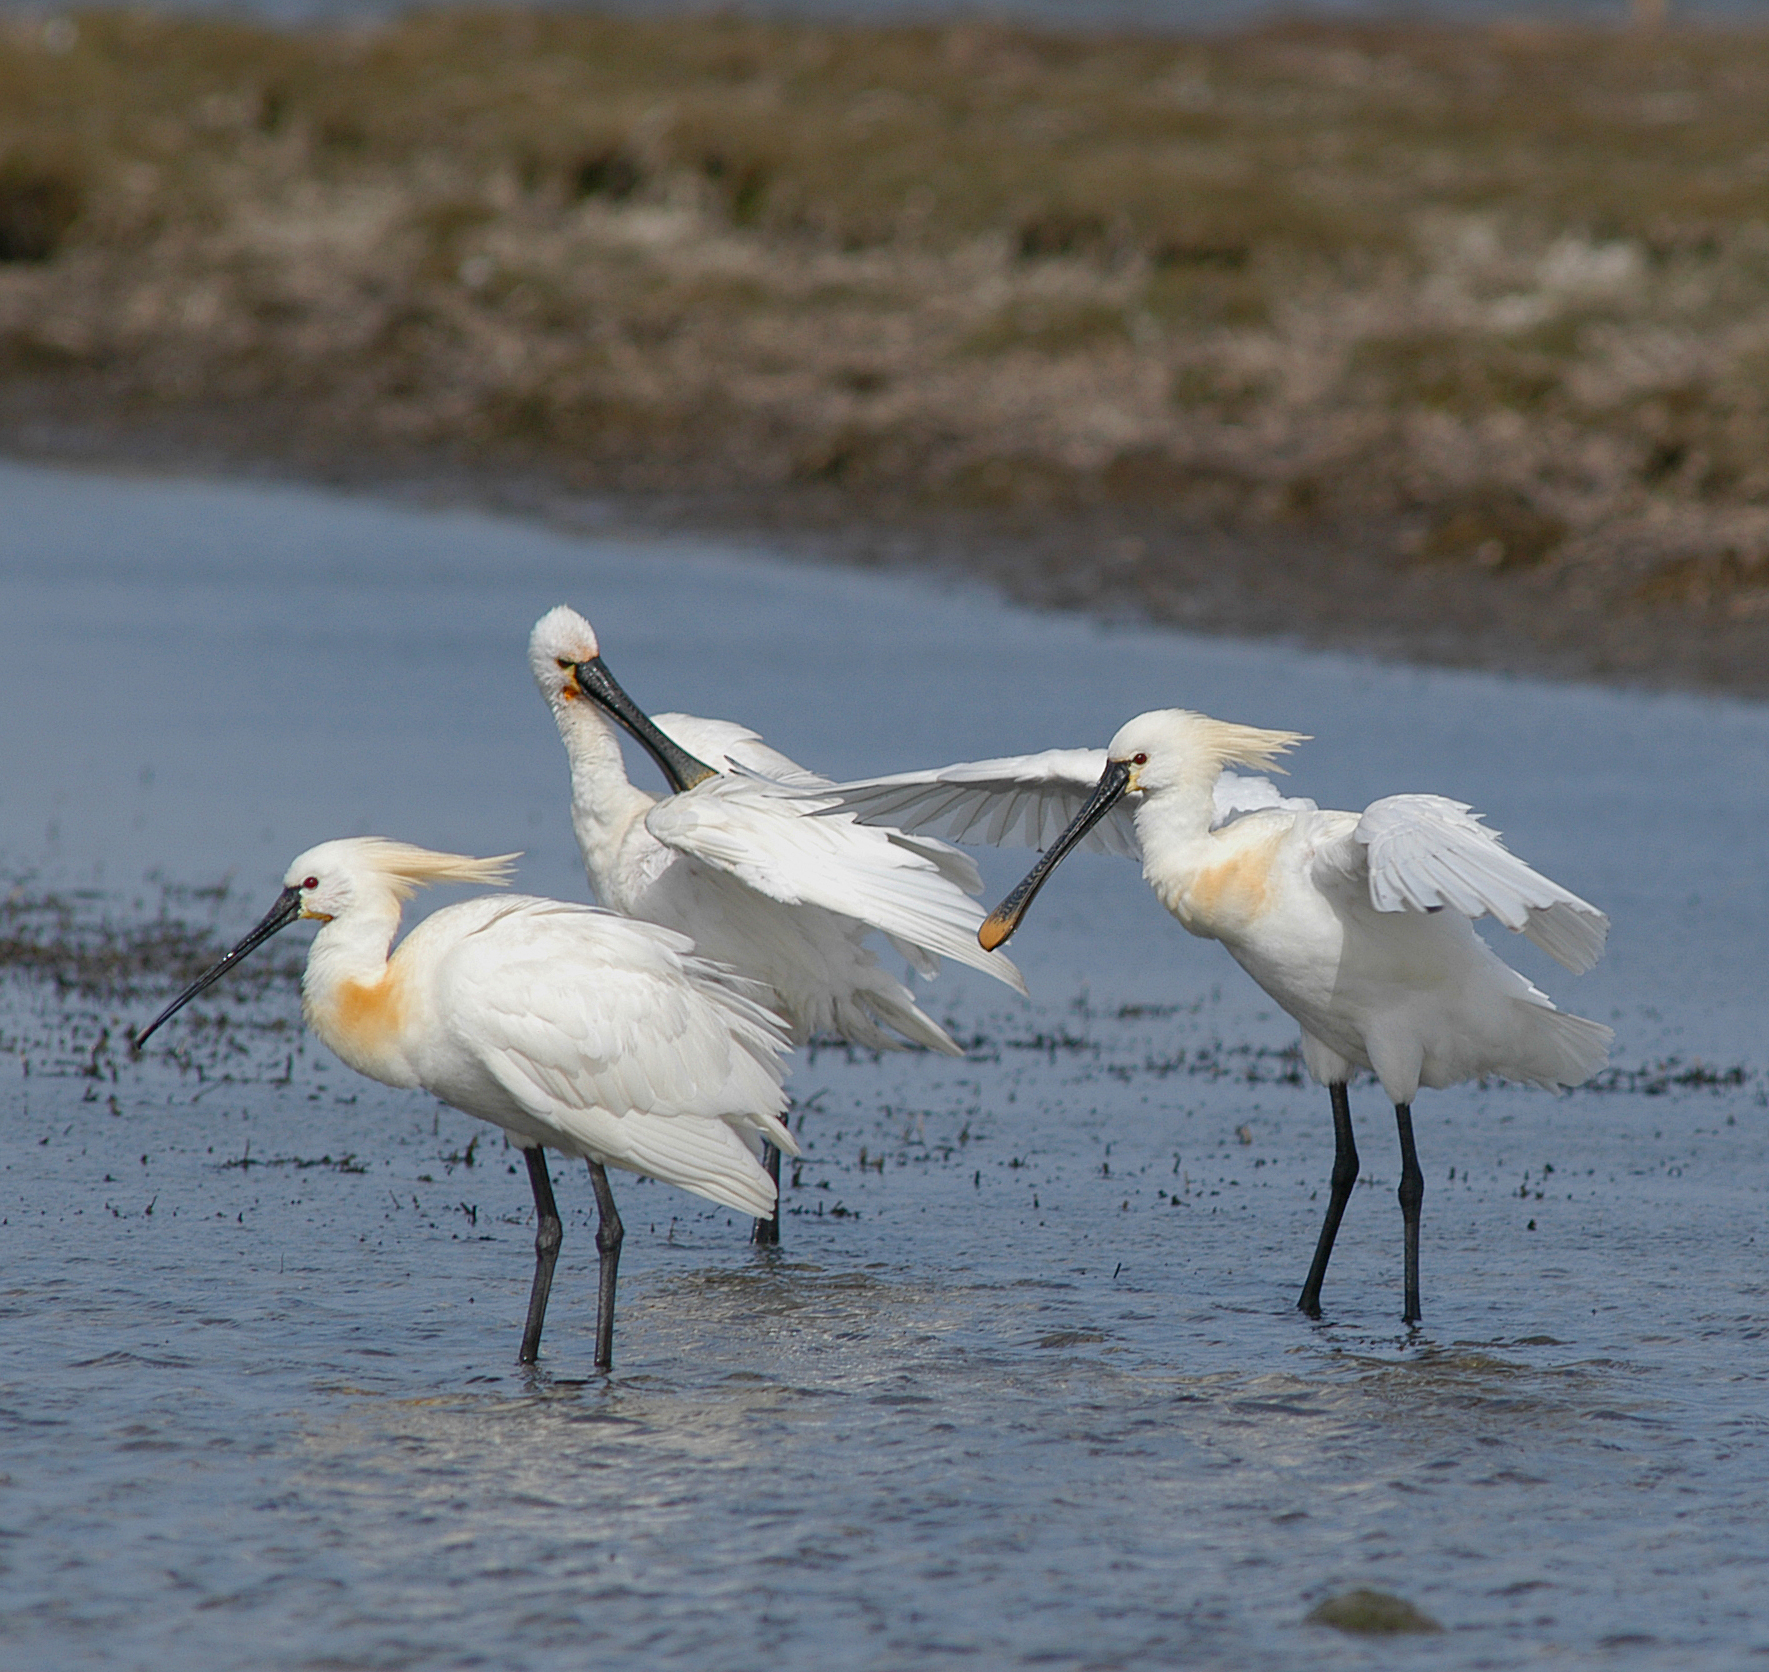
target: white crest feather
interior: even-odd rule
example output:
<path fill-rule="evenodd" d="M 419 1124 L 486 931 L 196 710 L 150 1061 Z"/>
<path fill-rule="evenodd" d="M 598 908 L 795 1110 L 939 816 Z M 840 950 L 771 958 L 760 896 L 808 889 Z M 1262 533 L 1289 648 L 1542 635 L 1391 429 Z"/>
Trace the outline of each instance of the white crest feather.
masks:
<path fill-rule="evenodd" d="M 459 883 L 504 886 L 510 881 L 519 852 L 485 858 L 430 850 L 388 838 L 364 837 L 351 843 L 364 866 L 389 879 L 400 899 L 409 899 L 418 888 L 445 883 Z"/>
<path fill-rule="evenodd" d="M 1261 771 L 1285 772 L 1278 759 L 1301 743 L 1309 740 L 1306 734 L 1262 729 L 1195 714 L 1195 734 L 1199 748 L 1213 760 L 1218 769 L 1238 765 Z"/>

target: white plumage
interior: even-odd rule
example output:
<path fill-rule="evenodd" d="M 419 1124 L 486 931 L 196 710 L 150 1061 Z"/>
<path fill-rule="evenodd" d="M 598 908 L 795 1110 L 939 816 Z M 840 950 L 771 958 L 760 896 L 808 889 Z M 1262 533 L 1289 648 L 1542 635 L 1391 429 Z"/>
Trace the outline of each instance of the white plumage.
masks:
<path fill-rule="evenodd" d="M 1317 1078 L 1328 1084 L 1346 1081 L 1356 1067 L 1372 1069 L 1396 1106 L 1409 1105 L 1417 1091 L 1491 1074 L 1553 1089 L 1580 1083 L 1606 1061 L 1611 1030 L 1561 1011 L 1474 932 L 1472 919 L 1489 914 L 1535 941 L 1576 972 L 1590 968 L 1602 952 L 1608 924 L 1603 914 L 1525 865 L 1458 804 L 1431 796 L 1396 796 L 1375 803 L 1364 813 L 1255 814 L 1189 882 L 1178 877 L 1185 860 L 1158 850 L 1144 870 L 1163 874 L 1156 891 L 1184 923 L 1216 879 L 1269 860 L 1267 910 L 1244 920 L 1222 905 L 1193 932 L 1217 934 L 1243 967 L 1304 1026 L 1304 1057 Z"/>
<path fill-rule="evenodd" d="M 1403 1153 L 1401 1196 L 1407 1236 L 1405 1316 L 1418 1320 L 1417 1214 L 1424 1187 L 1412 1140 L 1410 1105 L 1416 1091 L 1490 1074 L 1553 1088 L 1580 1083 L 1604 1064 L 1612 1034 L 1603 1025 L 1566 1013 L 1492 952 L 1471 924 L 1484 914 L 1527 936 L 1576 973 L 1590 968 L 1603 950 L 1609 922 L 1601 911 L 1519 861 L 1466 805 L 1431 795 L 1388 796 L 1357 815 L 1282 797 L 1263 779 L 1236 779 L 1229 767 L 1268 768 L 1302 737 L 1221 722 L 1183 710 L 1161 710 L 1127 722 L 1104 752 L 1097 780 L 1083 792 L 1077 777 L 1086 752 L 1062 751 L 841 786 L 834 792 L 850 810 L 882 810 L 914 827 L 1002 836 L 1018 831 L 1045 844 L 1045 857 L 990 918 L 980 938 L 990 948 L 1004 943 L 1061 857 L 1129 810 L 1133 842 L 1120 823 L 1104 845 L 1141 854 L 1145 879 L 1187 931 L 1217 940 L 1302 1027 L 1304 1061 L 1333 1094 L 1336 1140 L 1333 1197 L 1300 1305 L 1318 1316 L 1320 1284 L 1357 1166 L 1345 1086 L 1357 1068 L 1373 1070 L 1396 1107 Z M 1073 809 L 1067 829 L 1051 838 L 1052 808 Z"/>
<path fill-rule="evenodd" d="M 782 1121 L 785 1031 L 747 983 L 703 957 L 678 933 L 585 906 L 523 896 L 487 896 L 445 908 L 423 921 L 390 953 L 405 898 L 426 882 L 502 882 L 509 862 L 442 854 L 374 837 L 321 843 L 293 862 L 277 904 L 256 930 L 143 1031 L 142 1039 L 253 947 L 298 917 L 320 920 L 302 981 L 304 1013 L 315 1034 L 349 1066 L 389 1085 L 419 1089 L 508 1131 L 526 1153 L 540 1221 L 536 1281 L 522 1358 L 535 1358 L 560 1231 L 541 1148 L 585 1158 L 597 1187 L 603 1272 L 597 1363 L 609 1363 L 619 1226 L 602 1168 L 612 1166 L 662 1179 L 740 1212 L 765 1215 L 773 1209 L 776 1187 L 759 1161 L 763 1138 L 792 1154 L 798 1149 Z"/>
<path fill-rule="evenodd" d="M 796 1043 L 826 1032 L 872 1048 L 898 1047 L 906 1040 L 950 1055 L 961 1050 L 863 944 L 869 929 L 881 930 L 926 975 L 940 956 L 960 960 L 1024 991 L 1023 980 L 1011 962 L 978 946 L 980 879 L 970 859 L 940 842 L 862 824 L 819 793 L 825 783 L 736 724 L 676 714 L 620 716 L 624 725 L 654 727 L 713 775 L 660 799 L 628 782 L 615 729 L 601 703 L 586 695 L 575 670 L 600 661 L 596 634 L 582 617 L 562 606 L 539 620 L 531 636 L 530 667 L 558 725 L 570 764 L 574 828 L 596 898 L 613 910 L 688 933 L 701 951 L 767 986 L 770 1005 L 788 1020 Z"/>
<path fill-rule="evenodd" d="M 907 830 L 983 845 L 1046 848 L 1067 827 L 1094 792 L 1108 760 L 1105 749 L 1067 748 L 976 761 L 835 784 L 829 791 L 840 807 L 867 821 L 891 822 Z M 1213 787 L 1213 824 L 1219 825 L 1247 811 L 1276 806 L 1300 810 L 1314 807 L 1313 801 L 1284 797 L 1267 778 L 1223 771 Z M 1084 836 L 1081 847 L 1130 859 L 1140 857 L 1133 816 L 1140 796 L 1128 795 Z"/>
<path fill-rule="evenodd" d="M 826 787 L 830 780 L 812 773 L 766 743 L 759 734 L 741 723 L 666 711 L 653 716 L 655 723 L 692 755 L 720 772 L 755 775 L 772 782 L 812 787 Z M 566 615 L 581 624 L 583 620 L 567 610 Z"/>
<path fill-rule="evenodd" d="M 587 906 L 515 895 L 448 906 L 416 926 L 385 966 L 406 1026 L 368 1039 L 348 1021 L 349 1003 L 361 1003 L 327 942 L 341 919 L 322 928 L 311 953 L 302 999 L 310 1026 L 347 1064 L 390 1084 L 414 1086 L 503 1128 L 527 1148 L 535 1144 L 675 1184 L 742 1213 L 768 1213 L 774 1189 L 758 1162 L 762 1135 L 792 1154 L 796 1148 L 781 1122 L 782 1028 L 727 971 L 696 956 L 686 937 Z"/>
<path fill-rule="evenodd" d="M 1432 795 L 1413 794 L 1385 797 L 1366 808 L 1340 855 L 1320 857 L 1323 868 L 1342 862 L 1349 875 L 1366 874 L 1371 903 L 1380 911 L 1431 911 L 1443 905 L 1471 919 L 1490 914 L 1506 928 L 1521 933 L 1575 974 L 1592 969 L 1604 950 L 1608 921 L 1604 914 L 1518 860 L 1468 805 Z"/>

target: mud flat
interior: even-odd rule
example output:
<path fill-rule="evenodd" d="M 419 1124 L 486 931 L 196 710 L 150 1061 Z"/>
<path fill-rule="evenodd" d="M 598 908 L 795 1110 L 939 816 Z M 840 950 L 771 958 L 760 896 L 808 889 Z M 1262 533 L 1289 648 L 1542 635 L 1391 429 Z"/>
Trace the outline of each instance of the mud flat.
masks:
<path fill-rule="evenodd" d="M 1034 602 L 1470 664 L 1765 693 L 1769 680 L 1769 35 L 1719 27 L 1646 36 L 1579 28 L 1290 26 L 1204 38 L 1056 35 L 997 25 L 913 29 L 444 11 L 377 25 L 286 30 L 118 13 L 10 21 L 0 33 L 0 446 L 40 455 L 252 466 L 650 526 L 765 528 L 818 556 L 952 567 Z"/>

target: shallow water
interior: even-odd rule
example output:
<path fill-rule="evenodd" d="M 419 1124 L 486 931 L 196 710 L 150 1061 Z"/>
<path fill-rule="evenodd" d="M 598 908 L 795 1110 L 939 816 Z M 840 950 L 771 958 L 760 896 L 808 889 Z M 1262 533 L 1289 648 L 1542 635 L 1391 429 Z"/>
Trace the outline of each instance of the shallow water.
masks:
<path fill-rule="evenodd" d="M 1508 935 L 1500 948 L 1568 1005 L 1616 1025 L 1618 1074 L 1561 1099 L 1494 1085 L 1423 1096 L 1425 1330 L 1400 1329 L 1395 1147 L 1378 1092 L 1356 1092 L 1364 1166 L 1316 1326 L 1294 1313 L 1332 1151 L 1325 1095 L 1299 1078 L 1287 1025 L 1216 948 L 1184 937 L 1124 862 L 1071 860 L 1015 944 L 1035 1000 L 948 971 L 931 1000 L 973 1046 L 964 1062 L 811 1052 L 794 1075 L 806 1142 L 778 1255 L 750 1250 L 742 1223 L 668 1187 L 616 1178 L 627 1227 L 615 1376 L 593 1378 L 590 1193 L 560 1165 L 568 1235 L 540 1374 L 512 1366 L 531 1254 L 527 1187 L 495 1132 L 422 1099 L 360 1081 L 299 1035 L 292 979 L 216 992 L 138 1063 L 112 1046 L 153 998 L 1 981 L 0 1665 L 76 1667 L 830 1666 L 1731 1667 L 1769 1650 L 1763 1214 L 1769 1159 L 1760 950 L 1769 940 L 1769 857 L 1761 833 L 1769 711 L 1752 705 L 1532 685 L 1037 616 L 977 596 L 676 540 L 570 539 L 520 524 L 265 488 L 91 477 L 0 465 L 1 874 L 123 924 L 170 906 L 235 933 L 261 912 L 300 846 L 363 829 L 487 853 L 524 846 L 523 887 L 579 896 L 560 754 L 521 657 L 528 624 L 562 597 L 596 620 L 611 665 L 643 704 L 741 716 L 813 766 L 844 773 L 1105 736 L 1136 708 L 1175 701 L 1319 736 L 1295 757 L 1296 789 L 1342 805 L 1413 787 L 1472 799 L 1528 858 L 1613 912 L 1611 955 L 1576 982 Z M 1406 1596 L 1445 1632 L 1371 1643 L 1303 1623 L 1316 1601 L 1361 1584 Z M 993 886 L 1019 875 L 1019 853 L 985 857 Z"/>

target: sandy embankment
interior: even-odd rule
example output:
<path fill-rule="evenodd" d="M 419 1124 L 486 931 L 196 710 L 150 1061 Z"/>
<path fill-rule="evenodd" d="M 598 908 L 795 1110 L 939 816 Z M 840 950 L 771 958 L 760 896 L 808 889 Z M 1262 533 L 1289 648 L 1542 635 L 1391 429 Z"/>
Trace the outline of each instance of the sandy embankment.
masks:
<path fill-rule="evenodd" d="M 1764 693 L 1769 672 L 1769 35 L 1299 27 L 1207 40 L 1055 38 L 997 27 L 870 31 L 704 19 L 670 23 L 446 13 L 385 28 L 293 33 L 112 15 L 13 23 L 0 41 L 0 442 L 15 451 L 212 459 L 364 480 L 414 479 L 569 514 L 584 496 L 613 496 L 623 514 L 799 529 L 816 549 L 864 559 L 954 562 L 1034 599 L 1416 655 Z"/>

